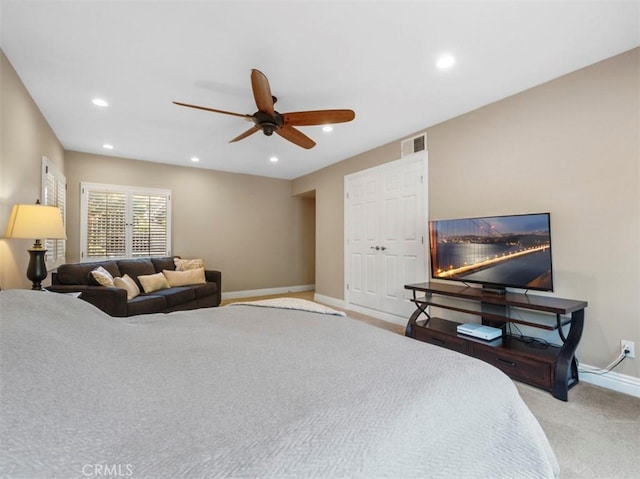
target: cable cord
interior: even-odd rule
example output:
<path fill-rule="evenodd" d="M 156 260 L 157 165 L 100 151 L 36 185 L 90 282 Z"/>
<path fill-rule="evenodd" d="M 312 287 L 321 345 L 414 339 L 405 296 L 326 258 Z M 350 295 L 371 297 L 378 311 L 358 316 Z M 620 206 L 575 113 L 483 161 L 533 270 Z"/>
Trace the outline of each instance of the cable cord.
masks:
<path fill-rule="evenodd" d="M 510 322 L 508 325 L 509 334 L 513 337 L 523 342 L 528 346 L 536 348 L 547 348 L 550 344 L 546 341 L 542 339 L 524 336 L 519 328 L 515 324 Z M 579 373 L 602 375 L 609 372 L 617 366 L 627 357 L 625 351 L 622 351 L 618 357 L 611 363 L 603 368 L 590 370 L 581 369 L 577 358 L 575 358 L 577 367 Z M 518 334 L 513 334 L 512 326 L 516 330 Z M 552 346 L 561 347 L 556 345 Z"/>
<path fill-rule="evenodd" d="M 551 343 L 544 339 L 524 335 L 520 329 L 513 323 L 508 323 L 508 335 L 517 340 L 522 342 L 527 346 L 533 348 L 542 349 L 546 349 L 550 347 L 561 347 L 561 345 Z M 514 328 L 517 331 L 514 334 Z"/>
<path fill-rule="evenodd" d="M 578 365 L 578 372 L 583 373 L 602 375 L 607 373 L 617 366 L 626 358 L 626 352 L 621 352 L 619 356 L 611 363 L 607 366 L 603 368 L 594 370 L 589 370 L 581 369 Z"/>

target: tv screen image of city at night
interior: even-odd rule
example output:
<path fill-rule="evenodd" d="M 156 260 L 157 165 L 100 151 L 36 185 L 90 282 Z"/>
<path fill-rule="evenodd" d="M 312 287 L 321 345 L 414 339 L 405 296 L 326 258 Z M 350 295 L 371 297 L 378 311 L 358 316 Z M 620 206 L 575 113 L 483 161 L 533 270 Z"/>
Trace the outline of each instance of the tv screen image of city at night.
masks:
<path fill-rule="evenodd" d="M 430 230 L 431 260 L 432 277 L 440 279 L 445 279 L 527 289 L 553 291 L 550 227 L 550 218 L 548 213 L 430 221 Z"/>

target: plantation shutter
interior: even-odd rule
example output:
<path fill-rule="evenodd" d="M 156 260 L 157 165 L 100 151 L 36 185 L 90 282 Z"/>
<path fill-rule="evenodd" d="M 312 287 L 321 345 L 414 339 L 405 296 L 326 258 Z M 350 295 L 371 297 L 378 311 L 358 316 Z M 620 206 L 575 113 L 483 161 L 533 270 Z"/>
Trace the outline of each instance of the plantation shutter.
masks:
<path fill-rule="evenodd" d="M 132 257 L 149 256 L 163 256 L 168 254 L 167 241 L 167 197 L 158 195 L 150 195 L 132 194 L 133 218 L 133 230 Z"/>
<path fill-rule="evenodd" d="M 56 206 L 60 209 L 63 221 L 63 225 L 66 225 L 66 178 L 47 157 L 42 156 L 42 187 L 41 202 L 43 205 Z M 65 262 L 66 252 L 66 240 L 62 239 L 44 239 L 44 246 L 47 251 L 45 255 L 45 260 L 47 268 L 54 268 Z"/>
<path fill-rule="evenodd" d="M 122 257 L 126 257 L 126 193 L 89 190 L 87 194 L 87 233 L 86 256 L 92 259 Z"/>
<path fill-rule="evenodd" d="M 170 191 L 100 184 L 82 183 L 81 188 L 82 197 L 81 208 L 81 257 L 83 261 L 113 258 L 129 258 L 155 256 L 167 256 L 171 254 L 170 222 Z"/>

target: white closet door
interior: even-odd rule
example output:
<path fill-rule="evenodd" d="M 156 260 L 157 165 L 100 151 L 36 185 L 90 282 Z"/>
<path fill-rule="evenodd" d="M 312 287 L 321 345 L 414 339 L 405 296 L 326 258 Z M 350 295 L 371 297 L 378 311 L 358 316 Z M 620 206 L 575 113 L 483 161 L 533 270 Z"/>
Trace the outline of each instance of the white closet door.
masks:
<path fill-rule="evenodd" d="M 396 316 L 407 317 L 415 308 L 408 300 L 404 285 L 426 280 L 426 247 L 424 243 L 427 222 L 426 189 L 426 155 L 422 153 L 345 177 L 347 197 L 345 202 L 346 264 L 346 285 L 345 297 L 348 304 L 376 310 Z"/>
<path fill-rule="evenodd" d="M 383 174 L 383 179 L 380 229 L 382 265 L 382 283 L 379 310 L 403 316 L 409 315 L 415 310 L 415 306 L 407 301 L 408 292 L 404 289 L 404 285 L 424 280 L 426 248 L 423 243 L 426 217 L 423 213 L 422 161 L 417 161 L 407 164 L 401 164 Z"/>
<path fill-rule="evenodd" d="M 379 230 L 379 174 L 370 174 L 372 175 L 357 176 L 350 183 L 348 193 L 349 213 L 349 222 L 347 227 L 348 243 L 348 258 L 351 275 L 349 282 L 349 295 L 350 301 L 356 304 L 377 309 L 379 305 L 380 286 L 379 282 L 381 259 L 379 255 Z"/>

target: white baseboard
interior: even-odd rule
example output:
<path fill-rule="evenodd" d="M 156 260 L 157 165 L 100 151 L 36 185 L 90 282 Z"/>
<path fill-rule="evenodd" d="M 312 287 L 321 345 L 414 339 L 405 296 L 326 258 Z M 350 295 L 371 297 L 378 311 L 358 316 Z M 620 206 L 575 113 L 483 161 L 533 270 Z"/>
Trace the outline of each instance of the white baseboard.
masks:
<path fill-rule="evenodd" d="M 406 325 L 408 321 L 408 317 L 404 317 L 395 315 L 377 310 L 372 309 L 361 306 L 351 304 L 346 306 L 349 310 L 375 318 L 396 324 L 407 326 Z"/>
<path fill-rule="evenodd" d="M 597 371 L 598 368 L 581 363 L 579 376 L 580 381 L 636 397 L 640 397 L 640 379 L 632 376 L 611 372 L 601 375 L 585 372 L 588 371 Z M 347 309 L 379 319 L 397 324 L 406 325 L 408 318 L 404 318 L 379 311 L 366 308 L 354 305 L 347 305 L 344 300 L 317 294 L 314 294 L 314 300 L 331 306 L 343 309 Z"/>
<path fill-rule="evenodd" d="M 636 397 L 640 397 L 640 379 L 632 376 L 616 373 L 612 371 L 604 374 L 597 374 L 589 373 L 589 371 L 598 371 L 598 368 L 580 363 L 579 377 L 580 381 Z"/>
<path fill-rule="evenodd" d="M 342 300 L 327 296 L 316 293 L 314 295 L 314 301 L 326 304 L 326 305 L 338 308 L 345 309 L 345 304 L 344 300 Z"/>
<path fill-rule="evenodd" d="M 311 291 L 315 290 L 315 284 L 310 285 L 300 285 L 283 287 L 249 290 L 237 291 L 222 293 L 222 300 L 243 298 L 259 296 L 265 296 L 279 294 L 284 294 L 296 292 Z"/>

